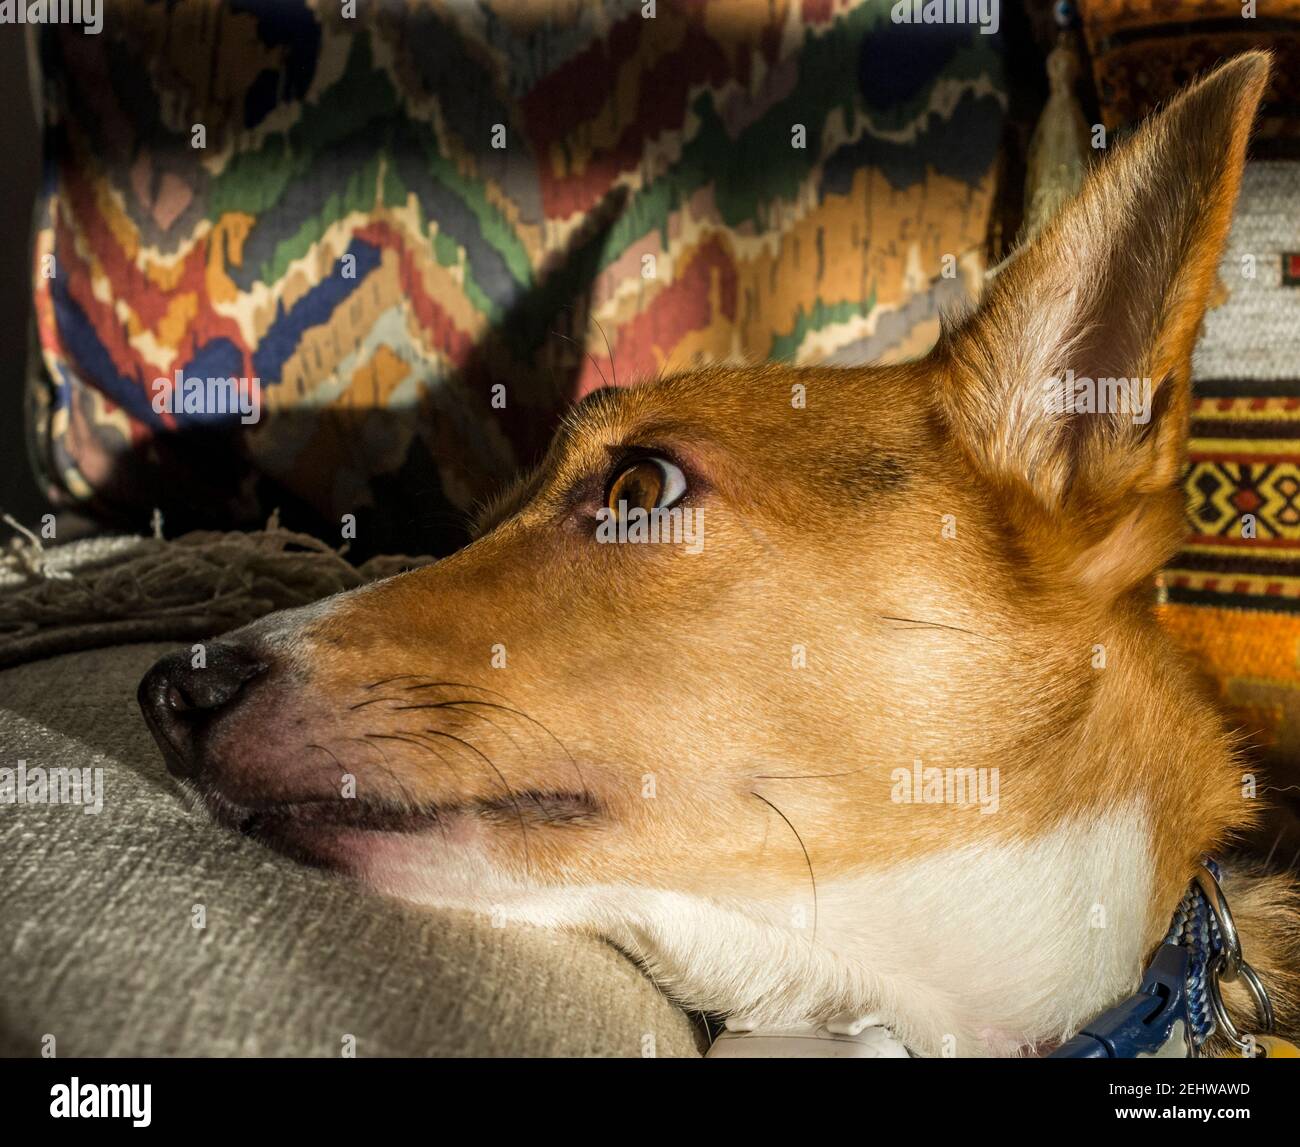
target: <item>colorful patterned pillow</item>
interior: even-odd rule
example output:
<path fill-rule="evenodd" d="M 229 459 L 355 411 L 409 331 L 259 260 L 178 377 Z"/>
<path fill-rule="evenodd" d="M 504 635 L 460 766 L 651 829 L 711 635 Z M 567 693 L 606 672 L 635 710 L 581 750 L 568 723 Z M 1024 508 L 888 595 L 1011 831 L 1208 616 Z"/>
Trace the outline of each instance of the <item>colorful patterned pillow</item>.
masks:
<path fill-rule="evenodd" d="M 998 40 L 973 26 L 895 25 L 886 0 L 855 3 L 496 2 L 358 4 L 355 19 L 333 3 L 126 0 L 107 7 L 102 35 L 46 28 L 41 42 L 47 167 L 36 246 L 35 288 L 42 369 L 35 383 L 34 441 L 53 495 L 113 523 L 139 525 L 159 506 L 169 526 L 253 524 L 279 506 L 287 522 L 338 539 L 343 515 L 355 515 L 356 549 L 448 550 L 462 540 L 465 511 L 543 447 L 562 408 L 596 386 L 733 356 L 803 360 L 899 357 L 924 349 L 937 333 L 937 308 L 978 278 L 1003 112 Z"/>

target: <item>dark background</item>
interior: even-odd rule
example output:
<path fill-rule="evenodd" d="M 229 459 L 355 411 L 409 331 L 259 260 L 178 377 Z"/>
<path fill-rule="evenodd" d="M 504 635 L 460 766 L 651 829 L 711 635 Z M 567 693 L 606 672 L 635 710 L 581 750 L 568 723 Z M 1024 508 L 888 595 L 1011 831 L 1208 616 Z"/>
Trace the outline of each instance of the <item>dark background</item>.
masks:
<path fill-rule="evenodd" d="M 0 509 L 32 528 L 46 507 L 28 463 L 23 411 L 31 304 L 30 244 L 33 205 L 39 170 L 39 136 L 29 83 L 25 29 L 10 25 L 0 27 Z M 10 529 L 0 526 L 0 546 L 9 539 Z"/>

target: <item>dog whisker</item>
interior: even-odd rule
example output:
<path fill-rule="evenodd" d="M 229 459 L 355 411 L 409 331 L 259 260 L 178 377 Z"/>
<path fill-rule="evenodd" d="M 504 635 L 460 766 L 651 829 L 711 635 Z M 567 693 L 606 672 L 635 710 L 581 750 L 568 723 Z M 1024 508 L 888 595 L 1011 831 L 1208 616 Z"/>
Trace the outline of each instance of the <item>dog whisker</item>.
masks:
<path fill-rule="evenodd" d="M 603 326 L 595 316 L 591 314 L 590 318 L 597 328 L 600 333 L 605 344 L 611 365 L 611 375 L 613 379 L 613 385 L 617 388 L 618 382 L 614 356 L 611 345 L 606 332 Z"/>
<path fill-rule="evenodd" d="M 524 711 L 509 705 L 496 702 L 467 699 L 460 699 L 448 704 L 448 707 L 478 707 L 495 708 L 513 715 L 537 727 L 562 751 L 578 778 L 583 797 L 590 797 L 590 791 L 580 766 L 567 746 L 547 725 Z M 422 684 L 406 686 L 403 691 L 411 692 L 439 688 L 458 688 L 508 700 L 505 694 L 485 687 L 461 682 L 441 681 L 432 681 Z"/>
<path fill-rule="evenodd" d="M 339 771 L 341 776 L 346 776 L 348 771 L 335 754 L 330 750 L 324 746 L 317 743 L 311 743 L 304 746 L 304 750 L 318 750 L 330 757 Z"/>
<path fill-rule="evenodd" d="M 797 779 L 831 779 L 864 773 L 868 770 L 864 768 L 829 774 L 791 774 L 787 775 L 773 774 L 763 774 L 755 775 L 754 779 L 792 780 Z"/>
<path fill-rule="evenodd" d="M 454 763 L 438 751 L 436 747 L 428 744 L 419 735 L 407 732 L 387 734 L 366 733 L 362 736 L 367 740 L 393 740 L 413 745 L 436 756 L 440 762 L 459 775 L 459 770 Z"/>
<path fill-rule="evenodd" d="M 507 798 L 514 808 L 520 829 L 526 874 L 531 875 L 532 870 L 526 822 L 513 790 L 499 769 L 486 754 L 464 739 L 440 730 L 429 728 L 418 732 L 412 731 L 405 734 L 366 734 L 369 738 L 406 740 L 412 743 L 421 744 L 445 763 L 446 759 L 431 745 L 423 745 L 430 736 L 449 740 L 471 751 L 495 774 Z M 545 809 L 534 795 L 534 800 L 545 817 Z"/>
<path fill-rule="evenodd" d="M 416 678 L 420 676 L 415 674 L 400 674 L 393 676 L 387 677 L 363 686 L 364 690 L 368 691 L 396 681 Z"/>
<path fill-rule="evenodd" d="M 1007 644 L 1003 639 L 961 627 L 944 623 L 887 615 L 877 615 L 881 621 L 902 623 L 913 629 L 939 629 L 962 633 L 995 643 Z"/>
<path fill-rule="evenodd" d="M 1280 830 L 1271 847 L 1263 864 L 1263 868 L 1267 868 L 1278 845 L 1281 841 L 1286 830 Z"/>
<path fill-rule="evenodd" d="M 366 738 L 349 738 L 349 741 L 363 744 L 377 752 L 383 762 L 380 767 L 390 779 L 397 790 L 406 806 L 410 809 L 415 810 L 421 808 L 421 802 L 413 797 L 405 785 L 378 743 Z"/>
<path fill-rule="evenodd" d="M 454 734 L 432 728 L 425 728 L 423 732 L 438 737 L 446 738 L 464 747 L 479 756 L 483 761 L 489 765 L 500 779 L 508 794 L 513 794 L 513 791 L 495 764 L 487 755 L 469 741 Z M 546 811 L 535 795 L 530 793 L 531 797 L 538 806 L 543 815 L 543 819 L 546 819 Z"/>
<path fill-rule="evenodd" d="M 588 799 L 591 795 L 580 766 L 564 742 L 544 723 L 519 709 L 495 702 L 468 700 L 455 702 L 456 707 L 481 707 L 494 708 L 516 716 L 540 729 L 564 754 L 579 780 L 581 794 Z M 479 691 L 498 696 L 503 696 L 491 690 L 481 689 Z"/>
<path fill-rule="evenodd" d="M 587 357 L 595 368 L 603 383 L 606 387 L 610 385 L 608 381 L 605 377 L 595 357 L 573 338 L 553 329 L 549 333 L 571 344 Z"/>
<path fill-rule="evenodd" d="M 412 799 L 382 749 L 377 742 L 366 741 L 362 738 L 352 738 L 356 740 L 361 740 L 375 748 L 380 755 L 384 762 L 384 771 L 393 781 L 412 810 L 418 810 L 421 806 L 419 802 Z M 441 816 L 436 816 L 435 820 L 445 843 L 449 842 L 446 824 Z"/>
<path fill-rule="evenodd" d="M 751 794 L 761 801 L 776 813 L 789 828 L 798 842 L 808 868 L 813 900 L 813 924 L 810 942 L 810 948 L 816 944 L 819 909 L 817 887 L 815 875 L 809 852 L 802 838 L 797 829 L 783 811 L 761 794 L 751 790 Z"/>
<path fill-rule="evenodd" d="M 468 715 L 485 723 L 505 736 L 510 742 L 517 752 L 523 755 L 525 750 L 510 731 L 491 719 L 468 708 L 474 702 L 464 702 L 456 700 L 450 701 L 432 702 L 413 705 L 394 705 L 392 710 L 401 712 L 408 711 L 433 710 L 449 709 L 459 711 L 464 709 Z"/>
<path fill-rule="evenodd" d="M 403 692 L 409 692 L 440 688 L 454 688 L 479 691 L 489 693 L 494 692 L 489 690 L 463 682 L 430 680 L 426 678 L 422 684 L 403 686 Z"/>

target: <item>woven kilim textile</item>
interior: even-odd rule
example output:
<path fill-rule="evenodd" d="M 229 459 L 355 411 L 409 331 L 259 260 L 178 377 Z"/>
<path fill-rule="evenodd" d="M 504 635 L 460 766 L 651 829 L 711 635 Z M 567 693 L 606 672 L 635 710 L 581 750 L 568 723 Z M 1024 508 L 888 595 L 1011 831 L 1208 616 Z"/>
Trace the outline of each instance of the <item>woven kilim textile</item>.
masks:
<path fill-rule="evenodd" d="M 1189 517 L 1188 542 L 1163 577 L 1162 619 L 1181 642 L 1196 652 L 1219 683 L 1223 699 L 1268 761 L 1300 765 L 1300 273 L 1300 163 L 1254 162 L 1247 169 L 1227 252 L 1220 269 L 1221 301 L 1209 312 L 1194 361 L 1194 401 L 1189 465 L 1185 478 Z"/>
<path fill-rule="evenodd" d="M 357 550 L 445 551 L 461 541 L 461 513 L 540 452 L 563 408 L 595 387 L 736 356 L 801 361 L 901 357 L 924 349 L 937 333 L 938 306 L 979 274 L 1004 104 L 998 40 L 971 25 L 895 25 L 888 1 L 716 2 L 592 0 L 553 3 L 362 0 L 349 20 L 338 3 L 124 0 L 105 6 L 103 34 L 49 28 L 41 43 L 48 167 L 34 257 L 41 368 L 34 384 L 34 448 L 54 495 L 101 517 L 142 526 L 157 505 L 173 529 L 259 522 L 278 506 L 286 523 L 338 539 L 340 515 L 356 514 Z M 256 422 L 155 402 L 151 385 L 179 377 L 233 381 L 233 392 L 262 402 Z"/>
<path fill-rule="evenodd" d="M 1300 0 L 1077 0 L 1103 121 L 1110 128 L 1131 127 L 1201 72 L 1240 52 L 1264 46 L 1274 53 L 1276 64 L 1256 131 L 1255 151 L 1268 148 L 1271 154 L 1296 154 L 1300 141 L 1300 30 Z"/>

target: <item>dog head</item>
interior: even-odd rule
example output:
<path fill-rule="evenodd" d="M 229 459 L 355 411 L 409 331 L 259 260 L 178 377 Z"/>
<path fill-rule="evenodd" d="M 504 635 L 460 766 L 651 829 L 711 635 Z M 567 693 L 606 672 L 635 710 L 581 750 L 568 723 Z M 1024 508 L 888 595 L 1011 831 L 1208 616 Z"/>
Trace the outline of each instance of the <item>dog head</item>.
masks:
<path fill-rule="evenodd" d="M 849 1009 L 880 1011 L 917 1050 L 1007 1051 L 1066 1033 L 1130 985 L 1200 855 L 1245 818 L 1217 721 L 1157 632 L 1145 609 L 1148 580 L 1180 541 L 1190 353 L 1222 252 L 1267 59 L 1249 54 L 1190 89 L 1102 163 L 1073 202 L 997 276 L 981 305 L 920 361 L 884 369 L 717 367 L 590 397 L 570 413 L 542 465 L 487 511 L 477 541 L 438 564 L 248 626 L 211 647 L 201 670 L 182 653 L 158 662 L 141 685 L 142 706 L 174 772 L 196 787 L 220 819 L 313 862 L 339 867 L 394 895 L 600 931 L 640 956 L 691 1005 L 783 1022 Z"/>

